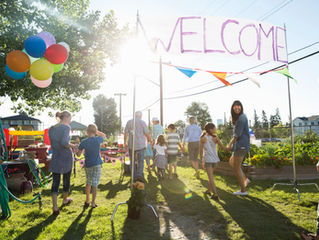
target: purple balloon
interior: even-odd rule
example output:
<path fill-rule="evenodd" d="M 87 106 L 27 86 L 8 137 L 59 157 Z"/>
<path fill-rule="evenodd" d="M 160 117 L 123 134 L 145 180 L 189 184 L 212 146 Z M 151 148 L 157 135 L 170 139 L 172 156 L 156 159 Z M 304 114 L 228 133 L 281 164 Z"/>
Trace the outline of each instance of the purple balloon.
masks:
<path fill-rule="evenodd" d="M 39 33 L 38 32 L 37 36 L 43 39 L 46 45 L 46 49 L 47 48 L 53 44 L 57 43 L 56 42 L 56 41 L 54 37 L 50 32 L 43 31 Z"/>

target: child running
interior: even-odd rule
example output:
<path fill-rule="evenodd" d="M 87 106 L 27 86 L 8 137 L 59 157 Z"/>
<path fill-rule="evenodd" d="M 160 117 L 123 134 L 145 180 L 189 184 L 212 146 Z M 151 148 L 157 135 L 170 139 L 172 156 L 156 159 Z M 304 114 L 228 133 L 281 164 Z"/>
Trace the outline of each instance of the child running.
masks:
<path fill-rule="evenodd" d="M 173 179 L 172 170 L 173 165 L 174 167 L 174 175 L 177 179 L 178 176 L 177 173 L 177 169 L 176 165 L 177 161 L 178 147 L 180 147 L 183 153 L 184 151 L 184 149 L 180 142 L 179 134 L 175 132 L 175 126 L 174 124 L 170 124 L 168 127 L 167 140 L 168 149 L 167 150 L 168 155 L 169 173 L 169 179 L 171 180 Z"/>
<path fill-rule="evenodd" d="M 85 162 L 86 184 L 86 200 L 83 207 L 89 207 L 90 203 L 90 192 L 92 186 L 92 198 L 91 207 L 96 209 L 97 205 L 95 202 L 97 191 L 97 187 L 99 183 L 100 179 L 101 171 L 101 166 L 102 162 L 100 154 L 100 146 L 103 142 L 105 135 L 104 133 L 98 131 L 96 125 L 90 124 L 87 129 L 88 138 L 84 139 L 80 144 L 78 148 L 79 150 L 77 153 L 78 156 L 82 155 L 83 149 L 85 150 Z"/>
<path fill-rule="evenodd" d="M 155 164 L 157 167 L 157 173 L 159 180 L 163 179 L 164 177 L 164 173 L 167 166 L 167 160 L 166 158 L 167 148 L 164 136 L 163 134 L 162 134 L 158 136 L 156 143 L 154 146 L 154 148 L 156 151 L 155 160 Z"/>
<path fill-rule="evenodd" d="M 205 193 L 212 197 L 210 198 L 217 201 L 219 200 L 217 193 L 216 188 L 213 177 L 214 168 L 215 168 L 220 160 L 218 156 L 217 149 L 217 143 L 223 150 L 227 150 L 227 148 L 223 145 L 218 137 L 217 138 L 216 132 L 216 128 L 214 124 L 212 123 L 207 123 L 205 126 L 205 131 L 202 135 L 200 139 L 200 159 L 202 163 L 202 169 L 206 169 L 208 177 L 209 182 L 208 183 L 208 189 Z M 210 194 L 213 193 L 213 195 Z"/>
<path fill-rule="evenodd" d="M 147 166 L 147 169 L 150 174 L 151 171 L 150 160 L 153 155 L 152 147 L 150 143 L 147 143 L 147 146 L 145 152 L 145 158 Z"/>

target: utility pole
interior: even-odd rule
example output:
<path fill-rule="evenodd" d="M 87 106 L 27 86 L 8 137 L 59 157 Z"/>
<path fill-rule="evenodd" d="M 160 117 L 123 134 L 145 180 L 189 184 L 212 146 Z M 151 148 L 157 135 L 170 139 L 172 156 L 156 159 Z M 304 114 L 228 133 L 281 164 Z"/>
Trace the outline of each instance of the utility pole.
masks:
<path fill-rule="evenodd" d="M 162 59 L 160 56 L 159 63 L 159 68 L 160 74 L 159 72 L 160 80 L 159 78 L 160 82 L 160 123 L 162 127 L 163 125 L 163 88 L 162 73 Z"/>
<path fill-rule="evenodd" d="M 121 97 L 120 98 L 120 105 L 119 109 L 120 115 L 119 113 L 120 117 L 120 122 L 119 133 L 121 133 L 122 127 L 122 96 L 126 96 L 126 94 L 124 93 L 116 93 L 113 95 Z"/>
<path fill-rule="evenodd" d="M 148 126 L 149 130 L 151 130 L 151 126 L 150 113 L 150 109 L 148 109 Z"/>

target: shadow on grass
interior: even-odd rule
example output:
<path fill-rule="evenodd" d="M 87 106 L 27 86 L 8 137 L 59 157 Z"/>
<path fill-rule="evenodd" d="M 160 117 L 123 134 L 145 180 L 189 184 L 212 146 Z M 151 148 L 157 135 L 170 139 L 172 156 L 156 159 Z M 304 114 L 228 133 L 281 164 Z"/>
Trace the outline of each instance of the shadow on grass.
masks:
<path fill-rule="evenodd" d="M 156 218 L 151 208 L 144 206 L 141 211 L 140 218 L 139 220 L 134 220 L 127 218 L 125 219 L 120 239 L 126 240 L 127 239 L 162 239 L 160 232 L 160 225 L 159 218 Z M 152 206 L 156 209 L 154 203 L 156 203 L 157 194 L 159 191 L 159 183 L 156 178 L 153 174 L 148 174 L 147 178 L 146 191 L 147 192 L 146 199 L 146 203 L 154 205 Z M 112 222 L 112 239 L 116 239 L 114 227 Z"/>
<path fill-rule="evenodd" d="M 17 240 L 35 239 L 36 239 L 43 230 L 45 228 L 49 225 L 53 223 L 57 217 L 56 215 L 50 215 L 47 219 L 41 222 L 35 226 L 32 227 L 27 230 L 17 237 L 14 239 Z"/>
<path fill-rule="evenodd" d="M 231 217 L 245 232 L 245 238 L 252 239 L 299 239 L 299 234 L 303 229 L 291 222 L 291 220 L 287 217 L 275 209 L 273 206 L 258 198 L 247 196 L 245 197 L 235 196 L 231 193 L 225 191 L 221 189 L 217 189 L 220 199 L 222 199 L 221 204 L 224 209 Z M 276 229 L 274 232 L 274 228 Z"/>
<path fill-rule="evenodd" d="M 85 210 L 85 208 L 84 207 L 82 211 L 78 216 L 72 223 L 65 233 L 61 239 L 62 240 L 77 239 L 83 239 L 85 235 L 86 227 L 91 217 L 93 209 L 91 207 L 90 209 L 88 212 L 88 213 L 84 220 L 79 224 L 80 221 L 84 214 Z"/>
<path fill-rule="evenodd" d="M 122 232 L 120 239 L 124 240 L 139 239 L 161 239 L 160 232 L 160 228 L 159 219 L 155 217 L 155 216 L 152 211 L 149 207 L 146 206 L 142 208 L 141 212 L 140 219 L 136 220 L 134 220 L 127 218 L 125 220 Z M 114 233 L 113 235 L 113 239 L 117 239 L 118 238 L 114 238 Z M 114 231 L 114 229 L 111 230 Z"/>
<path fill-rule="evenodd" d="M 115 197 L 116 197 L 117 193 L 121 191 L 127 190 L 129 187 L 130 181 L 127 182 L 123 184 L 122 182 L 119 182 L 115 184 L 114 185 L 111 179 L 109 182 L 103 185 L 101 184 L 99 184 L 98 189 L 103 192 L 104 191 L 109 190 L 106 196 L 107 199 L 111 199 Z"/>
<path fill-rule="evenodd" d="M 206 197 L 205 199 L 193 192 L 179 179 L 175 179 L 171 181 L 167 179 L 163 181 L 161 192 L 165 199 L 169 210 L 164 214 L 165 226 L 166 224 L 164 236 L 168 238 L 168 239 L 173 238 L 173 239 L 181 237 L 182 233 L 187 239 L 203 239 L 201 238 L 210 239 L 227 239 L 226 229 L 227 225 L 226 221 L 223 216 L 214 205 L 211 200 Z M 175 233 L 172 227 L 173 225 L 176 231 Z M 191 195 L 186 193 L 191 191 Z"/>

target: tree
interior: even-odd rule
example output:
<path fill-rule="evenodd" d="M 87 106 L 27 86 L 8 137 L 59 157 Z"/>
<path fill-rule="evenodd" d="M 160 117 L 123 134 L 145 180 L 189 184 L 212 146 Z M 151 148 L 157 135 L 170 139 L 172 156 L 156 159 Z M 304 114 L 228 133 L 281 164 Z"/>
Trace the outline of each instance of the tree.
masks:
<path fill-rule="evenodd" d="M 174 124 L 176 128 L 179 127 L 180 127 L 184 128 L 186 125 L 184 121 L 180 120 L 179 120 L 174 123 Z"/>
<path fill-rule="evenodd" d="M 279 108 L 276 108 L 276 112 L 275 115 L 271 115 L 270 118 L 270 126 L 271 128 L 281 123 L 281 119 L 279 111 Z"/>
<path fill-rule="evenodd" d="M 112 98 L 108 98 L 101 94 L 94 98 L 93 103 L 93 104 L 95 123 L 100 131 L 104 132 L 107 136 L 114 135 L 117 130 L 118 130 L 120 126 L 119 122 L 119 118 L 117 115 L 116 104 L 114 99 Z"/>
<path fill-rule="evenodd" d="M 188 118 L 192 116 L 196 117 L 196 118 L 200 125 L 203 130 L 204 128 L 206 123 L 212 121 L 211 117 L 208 111 L 208 106 L 204 103 L 196 102 L 192 102 L 190 106 L 188 107 L 187 108 L 185 114 L 187 117 Z"/>
<path fill-rule="evenodd" d="M 268 130 L 268 126 L 269 126 L 268 120 L 266 114 L 264 110 L 262 110 L 262 128 L 266 130 Z"/>
<path fill-rule="evenodd" d="M 55 109 L 74 111 L 79 111 L 81 106 L 81 100 L 90 98 L 89 91 L 94 90 L 99 88 L 99 84 L 104 80 L 104 75 L 103 71 L 107 61 L 111 63 L 116 60 L 116 53 L 119 45 L 122 41 L 127 30 L 127 27 L 119 29 L 113 11 L 103 16 L 98 12 L 89 11 L 89 1 L 55 0 L 27 1 L 23 0 L 5 0 L 0 2 L 0 97 L 9 97 L 15 104 L 14 111 L 24 110 L 33 116 L 35 112 L 39 112 L 49 107 Z M 7 54 L 13 50 L 22 50 L 24 42 L 30 35 L 35 35 L 42 30 L 50 32 L 54 35 L 56 42 L 66 41 L 70 47 L 69 57 L 62 71 L 58 73 L 54 74 L 52 84 L 47 88 L 43 89 L 35 87 L 31 82 L 29 74 L 22 80 L 16 80 L 12 79 L 5 74 L 5 59 Z"/>
<path fill-rule="evenodd" d="M 257 114 L 255 108 L 254 110 L 254 123 L 253 128 L 256 129 L 260 128 L 261 122 L 260 124 L 259 118 Z"/>

